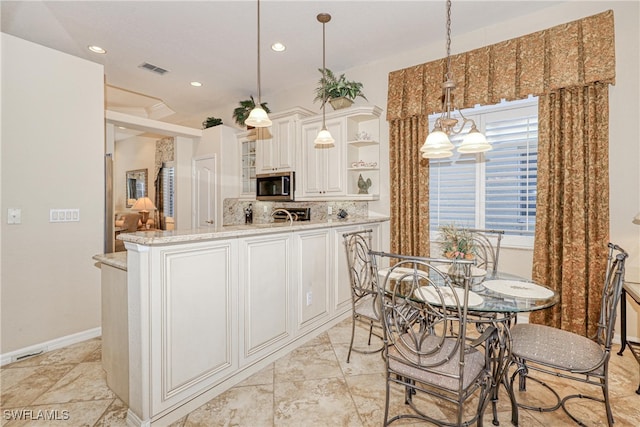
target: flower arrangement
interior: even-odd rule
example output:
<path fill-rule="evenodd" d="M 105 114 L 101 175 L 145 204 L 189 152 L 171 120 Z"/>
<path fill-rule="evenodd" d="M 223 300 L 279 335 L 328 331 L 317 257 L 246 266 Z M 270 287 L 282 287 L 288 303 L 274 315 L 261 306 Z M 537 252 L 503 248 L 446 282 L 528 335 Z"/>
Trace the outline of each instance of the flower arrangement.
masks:
<path fill-rule="evenodd" d="M 456 227 L 454 223 L 447 225 L 441 225 L 439 229 L 440 235 L 440 244 L 442 249 L 442 253 L 446 258 L 455 259 L 473 259 L 475 256 L 475 244 L 473 239 L 473 235 L 468 229 Z"/>

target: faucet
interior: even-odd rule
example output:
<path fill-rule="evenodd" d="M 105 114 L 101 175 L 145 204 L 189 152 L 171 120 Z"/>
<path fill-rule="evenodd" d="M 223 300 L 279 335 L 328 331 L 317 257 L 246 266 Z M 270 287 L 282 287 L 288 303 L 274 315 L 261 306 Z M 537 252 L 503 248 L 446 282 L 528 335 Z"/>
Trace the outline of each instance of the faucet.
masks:
<path fill-rule="evenodd" d="M 271 213 L 272 218 L 276 213 L 281 212 L 282 212 L 286 214 L 289 220 L 290 226 L 294 225 L 293 224 L 294 219 L 292 215 L 288 210 L 280 208 L 276 209 Z"/>

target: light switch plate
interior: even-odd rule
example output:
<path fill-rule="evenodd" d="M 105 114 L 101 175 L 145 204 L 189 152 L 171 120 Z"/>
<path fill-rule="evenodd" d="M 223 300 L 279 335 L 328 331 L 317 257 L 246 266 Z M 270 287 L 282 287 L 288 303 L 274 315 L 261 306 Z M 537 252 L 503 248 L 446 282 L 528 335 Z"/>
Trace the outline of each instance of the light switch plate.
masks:
<path fill-rule="evenodd" d="M 9 208 L 8 211 L 7 223 L 10 224 L 21 224 L 21 209 L 17 208 Z"/>
<path fill-rule="evenodd" d="M 80 222 L 80 209 L 50 209 L 49 222 Z"/>

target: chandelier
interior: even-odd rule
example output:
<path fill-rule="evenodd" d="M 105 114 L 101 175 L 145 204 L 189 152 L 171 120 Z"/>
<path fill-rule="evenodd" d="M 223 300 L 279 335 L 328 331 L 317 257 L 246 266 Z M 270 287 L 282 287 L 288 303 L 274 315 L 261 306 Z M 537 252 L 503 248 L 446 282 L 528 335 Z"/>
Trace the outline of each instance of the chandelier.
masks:
<path fill-rule="evenodd" d="M 334 147 L 334 143 L 335 141 L 326 127 L 325 118 L 326 97 L 326 93 L 323 92 L 322 119 L 322 128 L 319 132 L 314 141 L 314 148 L 330 148 Z M 327 13 L 321 13 L 317 15 L 317 20 L 322 23 L 323 33 L 323 66 L 322 64 L 323 77 L 322 82 L 326 91 L 326 83 L 325 50 L 325 24 L 331 20 L 331 15 Z"/>
<path fill-rule="evenodd" d="M 456 149 L 460 153 L 476 153 L 488 151 L 492 148 L 483 134 L 479 132 L 473 120 L 465 118 L 461 111 L 457 111 L 462 121 L 457 129 L 459 120 L 452 117 L 452 110 L 455 110 L 453 91 L 456 87 L 451 70 L 451 56 L 450 52 L 451 40 L 451 0 L 447 0 L 447 20 L 446 25 L 447 33 L 446 52 L 447 50 L 445 80 L 442 85 L 443 90 L 442 101 L 442 111 L 436 120 L 432 132 L 428 134 L 425 142 L 420 149 L 423 158 L 446 158 L 452 156 L 454 147 L 449 138 L 450 135 L 456 135 L 461 133 L 468 123 L 471 130 L 464 136 L 462 144 Z"/>
<path fill-rule="evenodd" d="M 246 125 L 258 128 L 271 126 L 272 123 L 268 116 L 266 111 L 261 106 L 261 94 L 260 51 L 260 0 L 257 0 L 257 77 L 258 99 L 257 103 L 250 113 L 245 122 Z"/>

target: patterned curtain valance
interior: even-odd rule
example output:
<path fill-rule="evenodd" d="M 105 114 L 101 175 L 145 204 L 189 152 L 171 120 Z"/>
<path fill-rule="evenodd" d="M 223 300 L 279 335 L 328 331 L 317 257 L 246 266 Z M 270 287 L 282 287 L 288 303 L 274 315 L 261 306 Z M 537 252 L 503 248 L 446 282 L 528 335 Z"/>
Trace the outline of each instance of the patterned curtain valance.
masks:
<path fill-rule="evenodd" d="M 594 82 L 615 83 L 615 50 L 613 10 L 605 12 L 524 36 L 456 55 L 451 55 L 451 68 L 456 84 L 455 103 L 458 108 L 468 108 L 478 104 L 484 105 L 498 103 L 503 98 L 509 100 L 525 98 L 530 94 L 538 95 L 561 88 L 580 86 Z M 427 115 L 440 110 L 441 85 L 444 79 L 445 59 L 441 59 L 391 72 L 389 78 L 387 120 Z"/>

